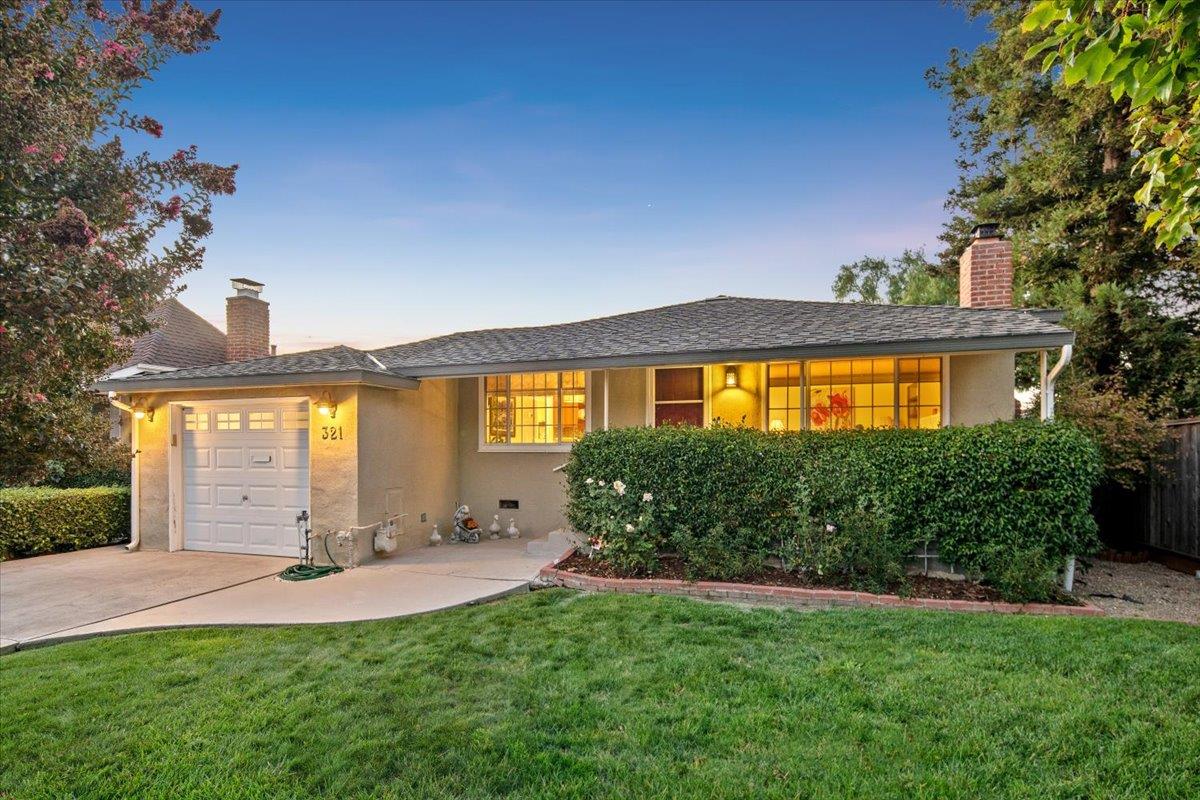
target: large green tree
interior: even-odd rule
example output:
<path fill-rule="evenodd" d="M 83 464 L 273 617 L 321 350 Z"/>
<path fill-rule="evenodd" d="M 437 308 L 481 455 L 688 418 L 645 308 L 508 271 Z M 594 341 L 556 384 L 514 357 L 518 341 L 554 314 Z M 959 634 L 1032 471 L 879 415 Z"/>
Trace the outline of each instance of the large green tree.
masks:
<path fill-rule="evenodd" d="M 945 65 L 928 71 L 930 86 L 946 95 L 950 104 L 950 131 L 960 145 L 959 180 L 946 203 L 951 215 L 941 237 L 944 247 L 936 264 L 905 262 L 901 284 L 916 285 L 912 274 L 956 282 L 959 256 L 969 242 L 969 229 L 979 221 L 997 221 L 1013 239 L 1016 265 L 1015 303 L 1022 306 L 1055 306 L 1066 310 L 1066 323 L 1078 333 L 1071 379 L 1122 393 L 1159 416 L 1200 414 L 1200 256 L 1193 238 L 1169 248 L 1156 244 L 1155 232 L 1144 227 L 1145 210 L 1134 198 L 1143 181 L 1132 142 L 1134 131 L 1129 98 L 1114 98 L 1107 88 L 1065 83 L 1025 56 L 1039 37 L 1021 28 L 1027 5 L 1017 0 L 969 0 L 960 4 L 970 19 L 986 19 L 993 36 L 971 52 L 952 50 Z M 862 299 L 852 279 L 840 275 L 843 297 Z M 856 275 L 860 266 L 846 265 Z"/>
<path fill-rule="evenodd" d="M 171 56 L 201 52 L 216 40 L 217 13 L 207 14 L 175 0 L 128 0 L 118 6 L 95 0 L 49 0 L 32 3 L 0 0 L 0 293 L 0 461 L 0 482 L 44 480 L 56 462 L 85 463 L 91 452 L 105 449 L 102 426 L 77 424 L 91 402 L 85 386 L 127 354 L 131 338 L 148 331 L 147 313 L 176 288 L 182 275 L 201 266 L 213 195 L 233 193 L 235 168 L 201 162 L 193 145 L 162 158 L 127 150 L 126 139 L 163 136 L 163 125 L 130 107 L 133 94 Z"/>

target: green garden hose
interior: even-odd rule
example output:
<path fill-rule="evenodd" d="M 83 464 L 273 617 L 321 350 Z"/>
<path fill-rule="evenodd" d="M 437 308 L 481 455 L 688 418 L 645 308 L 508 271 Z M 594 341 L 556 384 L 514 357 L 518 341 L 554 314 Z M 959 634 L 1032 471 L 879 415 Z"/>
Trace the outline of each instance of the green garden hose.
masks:
<path fill-rule="evenodd" d="M 310 563 L 302 563 L 290 566 L 279 574 L 280 579 L 288 581 L 307 581 L 343 572 L 344 568 L 338 565 L 329 550 L 328 545 L 328 534 L 322 537 L 325 551 L 331 563 L 327 565 L 314 565 Z"/>

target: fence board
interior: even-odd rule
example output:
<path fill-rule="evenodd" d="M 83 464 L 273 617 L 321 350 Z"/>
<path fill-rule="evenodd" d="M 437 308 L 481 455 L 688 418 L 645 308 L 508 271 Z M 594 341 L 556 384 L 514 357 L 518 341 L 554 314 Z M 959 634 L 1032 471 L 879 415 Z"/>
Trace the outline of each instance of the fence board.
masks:
<path fill-rule="evenodd" d="M 1152 547 L 1200 559 L 1200 418 L 1166 422 L 1172 435 L 1164 447 L 1166 458 L 1163 470 L 1154 476 L 1141 494 L 1141 524 L 1143 541 Z"/>

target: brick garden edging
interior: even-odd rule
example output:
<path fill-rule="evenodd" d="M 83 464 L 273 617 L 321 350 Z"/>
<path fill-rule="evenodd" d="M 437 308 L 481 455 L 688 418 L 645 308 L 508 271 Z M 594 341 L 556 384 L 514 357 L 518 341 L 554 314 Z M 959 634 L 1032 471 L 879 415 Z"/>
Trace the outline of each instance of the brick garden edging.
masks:
<path fill-rule="evenodd" d="M 708 581 L 688 582 L 675 579 L 633 579 L 596 577 L 559 569 L 558 565 L 568 555 L 539 571 L 540 577 L 547 582 L 567 588 L 601 592 L 672 595 L 721 600 L 728 600 L 790 606 L 827 608 L 840 607 L 893 607 L 933 609 L 964 612 L 982 612 L 1077 616 L 1102 616 L 1105 612 L 1092 605 L 1072 606 L 1035 603 L 1021 604 L 1015 603 L 903 597 L 842 590 L 768 586 Z"/>

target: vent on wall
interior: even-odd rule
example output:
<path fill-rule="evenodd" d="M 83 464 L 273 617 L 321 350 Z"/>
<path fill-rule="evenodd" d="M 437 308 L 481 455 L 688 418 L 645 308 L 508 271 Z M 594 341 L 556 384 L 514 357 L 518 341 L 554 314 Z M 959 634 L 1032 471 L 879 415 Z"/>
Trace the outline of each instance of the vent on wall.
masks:
<path fill-rule="evenodd" d="M 519 510 L 519 501 L 512 499 L 499 499 L 499 508 L 507 510 Z"/>

